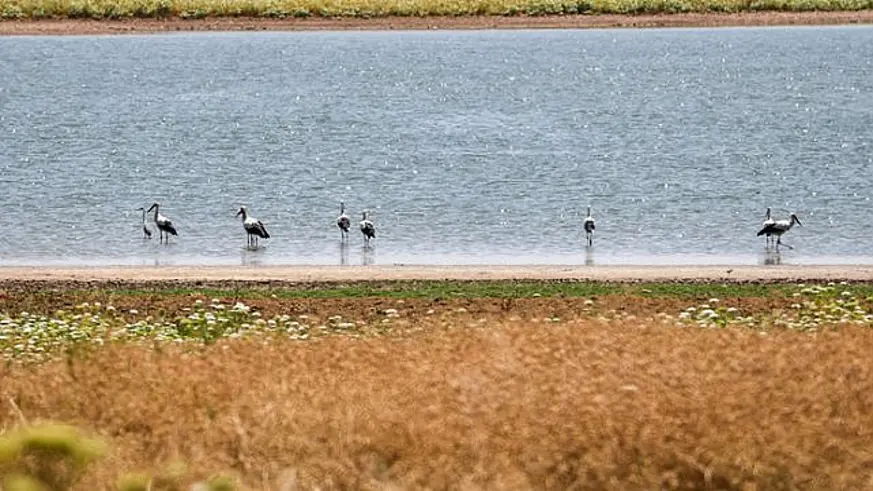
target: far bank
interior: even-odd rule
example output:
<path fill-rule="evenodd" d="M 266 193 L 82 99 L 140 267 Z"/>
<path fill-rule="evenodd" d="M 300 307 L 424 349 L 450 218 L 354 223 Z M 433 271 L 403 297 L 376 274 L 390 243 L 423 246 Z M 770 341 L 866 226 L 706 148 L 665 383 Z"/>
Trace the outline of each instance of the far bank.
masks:
<path fill-rule="evenodd" d="M 516 16 L 484 15 L 442 16 L 330 17 L 274 18 L 255 17 L 159 18 L 89 19 L 9 19 L 0 21 L 0 35 L 76 35 L 131 34 L 196 31 L 308 31 L 331 30 L 420 30 L 441 29 L 458 30 L 481 29 L 584 29 L 607 28 L 660 28 L 793 26 L 873 24 L 873 10 L 848 11 L 787 12 L 697 13 L 626 15 L 607 14 L 597 15 L 570 15 Z"/>

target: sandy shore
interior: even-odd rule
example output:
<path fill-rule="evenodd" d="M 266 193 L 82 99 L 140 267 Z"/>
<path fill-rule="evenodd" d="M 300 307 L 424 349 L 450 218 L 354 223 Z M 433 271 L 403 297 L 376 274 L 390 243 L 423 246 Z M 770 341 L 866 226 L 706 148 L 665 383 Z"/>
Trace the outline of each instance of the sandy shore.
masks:
<path fill-rule="evenodd" d="M 873 281 L 873 266 L 693 266 L 513 266 L 484 265 L 480 266 L 286 266 L 264 267 L 202 266 L 164 267 L 0 267 L 0 285 L 35 281 L 39 282 L 156 283 L 178 282 L 187 284 L 198 283 L 256 282 L 261 283 L 306 283 L 408 280 L 580 280 L 614 282 L 726 282 L 845 281 L 862 282 Z"/>
<path fill-rule="evenodd" d="M 251 18 L 214 18 L 191 20 L 177 18 L 157 19 L 91 20 L 86 19 L 8 20 L 0 21 L 0 35 L 68 35 L 129 34 L 186 31 L 271 31 L 328 30 L 411 30 L 444 29 L 600 28 L 623 27 L 635 28 L 648 27 L 701 27 L 864 24 L 873 24 L 873 10 L 854 12 L 765 12 L 730 14 L 723 13 L 652 15 L 580 15 L 527 17 L 523 16 L 511 17 L 489 16 L 445 17 L 331 18 L 273 19 Z"/>

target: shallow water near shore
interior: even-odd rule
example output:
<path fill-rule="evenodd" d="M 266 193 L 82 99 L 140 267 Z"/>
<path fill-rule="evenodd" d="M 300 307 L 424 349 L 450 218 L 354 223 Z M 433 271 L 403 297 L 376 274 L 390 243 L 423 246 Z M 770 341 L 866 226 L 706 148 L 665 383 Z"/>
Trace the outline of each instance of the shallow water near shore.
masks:
<path fill-rule="evenodd" d="M 175 35 L 0 38 L 0 207 L 0 265 L 372 264 L 873 264 L 873 222 L 867 219 L 873 193 L 873 27 L 630 30 L 244 33 L 208 33 Z M 167 246 L 142 239 L 139 208 L 158 200 L 181 233 Z M 763 237 L 755 237 L 768 205 L 778 219 L 797 212 L 803 224 L 784 235 L 793 250 L 765 253 Z M 266 224 L 272 236 L 259 251 L 248 251 L 236 211 L 241 203 Z M 365 249 L 356 226 L 361 210 L 369 210 L 378 230 L 374 246 Z M 342 246 L 334 220 L 344 200 L 354 225 L 348 245 Z M 593 248 L 586 250 L 580 225 L 589 204 L 598 224 Z"/>

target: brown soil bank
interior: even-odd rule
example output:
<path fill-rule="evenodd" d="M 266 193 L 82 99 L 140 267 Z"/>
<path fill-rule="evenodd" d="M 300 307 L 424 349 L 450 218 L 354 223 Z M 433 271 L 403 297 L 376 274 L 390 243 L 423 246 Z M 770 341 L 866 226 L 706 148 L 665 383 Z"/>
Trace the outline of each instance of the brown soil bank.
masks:
<path fill-rule="evenodd" d="M 93 20 L 81 19 L 14 20 L 0 21 L 0 35 L 74 35 L 142 33 L 185 31 L 250 31 L 259 30 L 282 31 L 311 30 L 404 30 L 451 29 L 593 28 L 698 27 L 806 25 L 873 24 L 873 10 L 849 12 L 785 12 L 723 13 L 699 13 L 656 15 L 578 15 L 529 17 L 525 16 L 397 17 L 371 18 L 325 18 L 273 19 L 240 17 L 193 19 L 168 18 L 158 19 Z"/>

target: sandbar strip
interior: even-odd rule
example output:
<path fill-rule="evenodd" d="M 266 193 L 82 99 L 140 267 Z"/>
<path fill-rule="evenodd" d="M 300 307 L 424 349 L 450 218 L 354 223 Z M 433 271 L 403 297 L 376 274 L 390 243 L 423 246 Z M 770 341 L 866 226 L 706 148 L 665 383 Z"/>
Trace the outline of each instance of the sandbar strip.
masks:
<path fill-rule="evenodd" d="M 426 280 L 529 280 L 623 282 L 761 283 L 782 282 L 828 282 L 832 281 L 873 282 L 873 265 L 734 266 L 573 266 L 551 265 L 511 266 L 492 265 L 470 266 L 399 266 L 306 266 L 284 265 L 280 266 L 177 266 L 51 267 L 0 267 L 0 287 L 30 282 L 47 283 L 110 283 L 137 284 L 160 283 L 197 284 L 201 283 L 218 284 L 239 282 L 285 284 L 336 283 L 375 281 Z"/>

